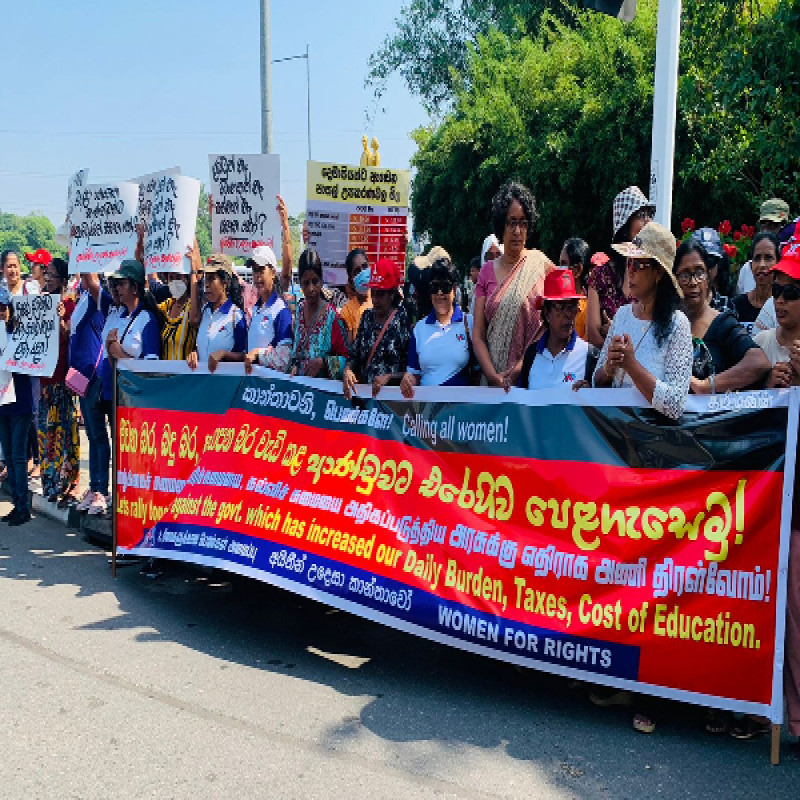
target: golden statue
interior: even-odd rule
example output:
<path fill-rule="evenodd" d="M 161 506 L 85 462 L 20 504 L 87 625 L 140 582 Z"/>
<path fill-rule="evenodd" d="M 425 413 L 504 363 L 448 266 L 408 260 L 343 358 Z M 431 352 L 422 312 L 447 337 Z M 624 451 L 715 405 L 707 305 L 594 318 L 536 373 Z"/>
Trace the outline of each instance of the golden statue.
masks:
<path fill-rule="evenodd" d="M 372 146 L 373 152 L 370 159 L 370 166 L 379 167 L 381 162 L 381 159 L 379 151 L 379 143 L 377 138 L 373 137 L 371 142 Z"/>
<path fill-rule="evenodd" d="M 365 134 L 362 137 L 362 152 L 360 160 L 360 166 L 370 166 L 372 162 L 372 157 L 373 157 L 368 145 L 368 138 Z"/>

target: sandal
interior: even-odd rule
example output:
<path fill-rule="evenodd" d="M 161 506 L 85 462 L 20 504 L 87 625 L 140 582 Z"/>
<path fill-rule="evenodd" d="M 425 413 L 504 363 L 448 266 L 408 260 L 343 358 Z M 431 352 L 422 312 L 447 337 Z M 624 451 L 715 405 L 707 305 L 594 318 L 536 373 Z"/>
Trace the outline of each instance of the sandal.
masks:
<path fill-rule="evenodd" d="M 748 740 L 760 737 L 770 733 L 770 723 L 761 719 L 756 717 L 746 716 L 741 719 L 736 720 L 730 728 L 729 732 L 732 737 L 741 740 Z"/>
<path fill-rule="evenodd" d="M 713 709 L 708 709 L 706 713 L 704 728 L 707 733 L 714 735 L 720 735 L 728 732 L 731 725 L 732 720 L 730 712 Z"/>
<path fill-rule="evenodd" d="M 648 734 L 654 733 L 656 727 L 655 722 L 652 721 L 649 716 L 638 712 L 633 718 L 633 729 L 641 733 Z"/>

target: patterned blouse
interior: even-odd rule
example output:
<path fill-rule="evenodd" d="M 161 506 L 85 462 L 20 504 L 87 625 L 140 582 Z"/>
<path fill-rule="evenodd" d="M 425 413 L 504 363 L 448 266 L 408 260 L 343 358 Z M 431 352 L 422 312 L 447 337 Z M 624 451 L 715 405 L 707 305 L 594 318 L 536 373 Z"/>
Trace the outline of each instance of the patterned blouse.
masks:
<path fill-rule="evenodd" d="M 350 362 L 354 373 L 361 383 L 372 383 L 377 376 L 381 375 L 406 372 L 409 344 L 412 332 L 409 318 L 404 307 L 400 305 L 374 353 L 373 359 L 366 364 L 374 344 L 383 326 L 376 323 L 374 317 L 374 309 L 368 309 L 363 312 L 351 353 Z"/>
<path fill-rule="evenodd" d="M 613 320 L 618 309 L 629 301 L 618 284 L 613 262 L 611 260 L 600 266 L 595 265 L 590 272 L 587 282 L 587 286 L 596 290 L 599 298 L 601 310 L 605 312 L 609 320 Z"/>
<path fill-rule="evenodd" d="M 324 304 L 317 314 L 310 329 L 306 325 L 304 308 L 306 303 L 302 300 L 298 306 L 290 365 L 297 368 L 299 374 L 303 374 L 308 361 L 315 358 L 322 358 L 325 362 L 325 368 L 316 376 L 322 378 L 341 379 L 348 353 L 346 332 L 343 322 L 332 305 Z"/>

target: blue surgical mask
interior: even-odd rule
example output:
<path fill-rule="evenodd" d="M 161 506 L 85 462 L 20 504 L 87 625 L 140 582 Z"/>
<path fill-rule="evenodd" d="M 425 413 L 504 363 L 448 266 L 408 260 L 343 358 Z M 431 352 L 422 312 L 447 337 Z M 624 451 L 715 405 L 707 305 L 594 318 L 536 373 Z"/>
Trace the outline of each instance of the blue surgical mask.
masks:
<path fill-rule="evenodd" d="M 364 269 L 354 277 L 354 286 L 357 293 L 364 295 L 366 295 L 368 291 L 368 285 L 370 278 L 370 269 Z"/>

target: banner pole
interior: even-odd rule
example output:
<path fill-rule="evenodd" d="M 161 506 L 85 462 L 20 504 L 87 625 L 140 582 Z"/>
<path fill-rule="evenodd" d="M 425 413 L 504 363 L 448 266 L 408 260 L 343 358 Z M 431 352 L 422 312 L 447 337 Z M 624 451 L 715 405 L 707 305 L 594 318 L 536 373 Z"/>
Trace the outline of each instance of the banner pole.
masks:
<path fill-rule="evenodd" d="M 118 439 L 117 430 L 117 365 L 114 359 L 112 373 L 113 377 L 111 433 L 111 452 L 112 456 L 110 485 L 112 506 L 112 540 L 111 571 L 112 577 L 116 579 L 117 565 L 117 501 L 116 479 L 117 457 L 117 443 Z"/>
<path fill-rule="evenodd" d="M 771 742 L 770 759 L 771 765 L 776 766 L 780 764 L 780 748 L 781 724 L 771 724 Z"/>

